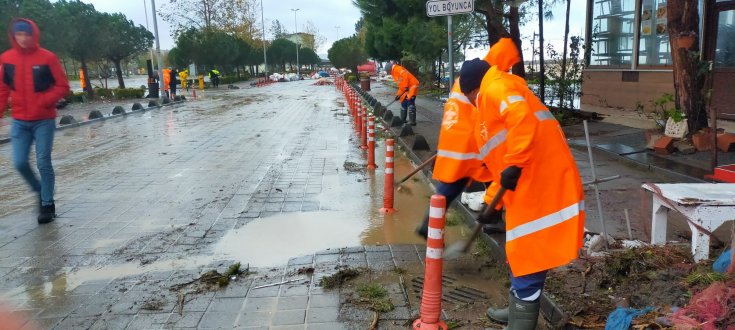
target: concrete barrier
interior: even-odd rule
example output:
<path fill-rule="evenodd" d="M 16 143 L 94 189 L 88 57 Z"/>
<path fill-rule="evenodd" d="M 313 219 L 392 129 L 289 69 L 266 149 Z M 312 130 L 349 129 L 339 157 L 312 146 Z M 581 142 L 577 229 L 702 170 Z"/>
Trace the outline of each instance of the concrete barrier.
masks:
<path fill-rule="evenodd" d="M 162 104 L 165 105 L 167 105 L 171 103 L 171 99 L 169 98 L 165 98 L 162 100 Z"/>
<path fill-rule="evenodd" d="M 116 106 L 113 108 L 112 115 L 116 115 L 125 114 L 125 111 L 123 107 L 121 106 Z"/>
<path fill-rule="evenodd" d="M 143 110 L 143 108 L 142 104 L 138 103 L 134 103 L 132 107 L 132 111 L 136 111 Z"/>
<path fill-rule="evenodd" d="M 174 100 L 175 102 L 179 102 L 182 101 L 182 96 L 177 96 L 179 95 L 175 96 Z"/>
<path fill-rule="evenodd" d="M 399 136 L 400 137 L 404 137 L 412 135 L 414 135 L 414 133 L 410 124 L 403 124 L 400 131 Z"/>
<path fill-rule="evenodd" d="M 64 115 L 60 120 L 59 125 L 64 126 L 64 125 L 68 125 L 77 124 L 78 122 L 73 116 L 69 115 Z"/>
<path fill-rule="evenodd" d="M 394 116 L 391 110 L 385 110 L 382 116 L 383 120 L 387 123 L 389 123 L 393 120 L 392 119 Z"/>
<path fill-rule="evenodd" d="M 389 123 L 390 125 L 388 126 L 393 127 L 398 127 L 404 124 L 402 120 L 397 116 L 393 116 L 390 122 Z"/>
<path fill-rule="evenodd" d="M 412 150 L 420 150 L 429 151 L 430 149 L 429 145 L 426 139 L 422 135 L 418 134 L 415 137 L 412 147 L 411 146 Z"/>
<path fill-rule="evenodd" d="M 149 109 L 151 107 L 160 107 L 159 103 L 157 101 L 153 100 L 152 100 L 148 102 L 150 103 L 148 105 Z"/>
<path fill-rule="evenodd" d="M 102 118 L 105 116 L 98 110 L 94 110 L 89 113 L 88 118 L 90 120 Z"/>

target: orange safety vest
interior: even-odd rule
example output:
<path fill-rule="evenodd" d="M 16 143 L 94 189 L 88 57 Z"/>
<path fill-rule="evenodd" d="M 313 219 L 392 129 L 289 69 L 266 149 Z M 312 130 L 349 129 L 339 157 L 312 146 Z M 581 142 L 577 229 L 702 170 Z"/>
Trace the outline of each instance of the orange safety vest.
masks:
<path fill-rule="evenodd" d="M 394 64 L 391 69 L 391 75 L 394 80 L 398 86 L 398 90 L 395 96 L 402 95 L 399 102 L 403 102 L 405 99 L 409 99 L 417 95 L 418 92 L 419 82 L 408 70 L 398 64 Z M 405 88 L 409 88 L 408 92 L 404 94 Z"/>
<path fill-rule="evenodd" d="M 489 203 L 498 190 L 502 170 L 513 165 L 523 169 L 515 191 L 507 191 L 502 200 L 506 211 L 506 256 L 514 276 L 522 276 L 564 265 L 577 258 L 582 243 L 584 227 L 584 193 L 579 172 L 560 125 L 545 105 L 530 90 L 522 78 L 509 74 L 508 70 L 518 61 L 517 49 L 510 39 L 503 39 L 492 47 L 487 59 L 493 66 L 484 76 L 477 99 L 478 119 L 476 123 L 476 136 L 482 157 L 493 175 L 493 182 L 486 192 L 485 201 Z"/>
<path fill-rule="evenodd" d="M 439 135 L 437 154 L 433 169 L 432 178 L 439 181 L 447 183 L 455 182 L 463 178 L 469 177 L 478 182 L 486 182 L 492 179 L 491 174 L 482 162 L 474 135 L 474 122 L 477 111 L 470 101 L 460 90 L 459 79 L 454 82 L 452 90 L 444 107 L 444 115 Z"/>
<path fill-rule="evenodd" d="M 86 88 L 86 83 L 85 74 L 83 69 L 81 69 L 79 70 L 80 84 L 81 87 L 84 91 Z"/>
<path fill-rule="evenodd" d="M 168 91 L 171 78 L 171 69 L 163 69 L 164 90 L 164 91 Z"/>

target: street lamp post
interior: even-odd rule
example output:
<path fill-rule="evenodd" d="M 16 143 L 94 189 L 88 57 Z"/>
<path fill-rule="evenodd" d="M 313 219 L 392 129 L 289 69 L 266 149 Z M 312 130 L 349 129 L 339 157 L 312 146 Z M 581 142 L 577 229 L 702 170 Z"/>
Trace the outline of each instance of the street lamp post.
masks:
<path fill-rule="evenodd" d="M 296 40 L 296 57 L 297 71 L 297 75 L 300 75 L 299 56 L 299 39 L 297 22 L 296 17 L 296 12 L 300 10 L 299 8 L 291 9 L 294 13 L 295 30 Z"/>
<path fill-rule="evenodd" d="M 265 78 L 268 79 L 267 54 L 266 51 L 266 37 L 265 33 L 266 33 L 264 21 L 263 8 L 263 1 L 265 0 L 261 0 L 260 4 L 261 10 L 261 15 L 263 46 L 264 65 L 265 73 Z"/>
<path fill-rule="evenodd" d="M 340 26 L 335 26 L 335 28 L 337 32 L 337 36 L 336 40 L 339 40 L 339 32 Z"/>
<path fill-rule="evenodd" d="M 155 0 L 151 0 L 152 6 L 152 10 L 154 30 L 156 42 L 156 48 L 158 68 L 159 78 L 159 94 L 163 98 L 164 89 L 163 70 L 162 72 L 163 67 L 161 54 L 160 47 L 160 41 L 157 24 L 157 15 L 156 11 Z"/>

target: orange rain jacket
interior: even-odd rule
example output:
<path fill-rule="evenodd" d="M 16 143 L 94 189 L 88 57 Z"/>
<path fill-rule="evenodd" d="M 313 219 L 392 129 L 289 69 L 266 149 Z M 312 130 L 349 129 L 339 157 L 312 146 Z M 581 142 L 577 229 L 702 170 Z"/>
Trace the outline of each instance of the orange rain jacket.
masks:
<path fill-rule="evenodd" d="M 519 59 L 517 49 L 510 39 L 504 38 L 492 47 L 486 59 L 492 66 L 483 79 L 477 99 L 478 119 L 476 123 L 476 137 L 481 149 L 480 153 L 493 176 L 493 182 L 486 192 L 485 201 L 489 203 L 500 187 L 501 172 L 512 164 L 523 169 L 515 191 L 507 191 L 502 200 L 506 211 L 506 250 L 507 258 L 514 276 L 522 276 L 564 265 L 575 259 L 582 244 L 584 225 L 584 194 L 578 169 L 559 124 L 547 107 L 530 90 L 523 79 L 507 72 Z"/>
<path fill-rule="evenodd" d="M 171 69 L 165 68 L 167 69 L 163 69 L 164 90 L 164 91 L 168 91 L 171 79 Z"/>
<path fill-rule="evenodd" d="M 403 102 L 405 99 L 409 99 L 417 95 L 418 92 L 419 82 L 408 70 L 398 64 L 394 64 L 391 69 L 391 75 L 394 80 L 398 86 L 398 90 L 395 96 L 402 95 L 399 102 Z M 405 89 L 408 88 L 408 92 L 404 94 Z"/>
<path fill-rule="evenodd" d="M 467 177 L 479 182 L 486 182 L 491 180 L 491 174 L 482 162 L 474 133 L 476 110 L 470 101 L 460 90 L 459 79 L 454 82 L 452 90 L 444 107 L 444 115 L 438 141 L 437 154 L 432 175 L 433 179 L 447 183 L 451 183 Z"/>

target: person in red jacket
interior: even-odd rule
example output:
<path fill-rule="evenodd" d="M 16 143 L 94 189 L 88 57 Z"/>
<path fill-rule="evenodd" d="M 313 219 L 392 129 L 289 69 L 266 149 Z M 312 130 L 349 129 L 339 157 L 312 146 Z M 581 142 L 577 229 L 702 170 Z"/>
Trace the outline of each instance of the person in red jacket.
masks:
<path fill-rule="evenodd" d="M 40 211 L 38 217 L 38 223 L 47 223 L 53 221 L 55 217 L 54 189 L 55 177 L 51 156 L 55 127 L 56 103 L 67 94 L 70 88 L 64 71 L 56 55 L 39 46 L 40 31 L 33 21 L 20 18 L 10 21 L 9 38 L 12 48 L 0 55 L 0 120 L 2 120 L 10 98 L 11 115 L 13 119 L 11 130 L 11 140 L 14 166 L 34 191 L 39 194 Z M 29 161 L 30 147 L 35 142 L 37 168 L 40 174 L 40 180 L 32 171 Z"/>

